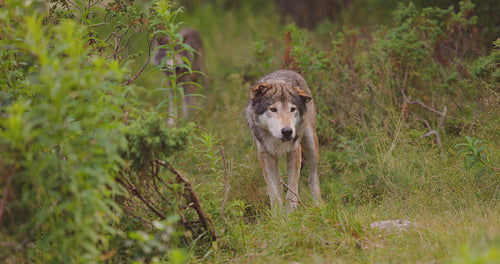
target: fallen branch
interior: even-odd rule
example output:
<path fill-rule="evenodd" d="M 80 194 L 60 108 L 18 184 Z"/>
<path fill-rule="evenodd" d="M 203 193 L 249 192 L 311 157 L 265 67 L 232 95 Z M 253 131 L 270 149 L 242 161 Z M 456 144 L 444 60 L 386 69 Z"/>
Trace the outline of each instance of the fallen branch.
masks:
<path fill-rule="evenodd" d="M 173 190 L 173 188 L 158 175 L 159 170 L 159 166 L 166 166 L 166 163 L 162 161 L 156 160 L 156 165 L 157 167 L 156 174 L 153 174 L 153 185 L 157 193 L 168 205 L 172 205 L 172 203 L 165 198 L 160 192 L 156 182 L 156 180 L 160 181 L 163 185 L 171 190 Z M 178 207 L 179 209 L 178 214 L 180 215 L 182 223 L 189 229 L 188 222 L 183 214 L 183 210 L 187 208 L 189 206 L 185 206 L 180 203 L 181 198 L 180 198 L 178 193 L 176 193 L 175 196 L 178 202 Z"/>
<path fill-rule="evenodd" d="M 447 113 L 447 106 L 445 106 L 447 105 L 443 106 L 443 111 L 441 113 L 441 118 L 439 126 L 440 129 L 443 129 L 445 120 Z"/>
<path fill-rule="evenodd" d="M 134 199 L 128 199 L 128 203 L 129 201 L 131 203 L 123 206 L 127 209 L 123 211 L 126 213 L 125 214 L 130 218 L 134 218 L 137 219 L 142 223 L 147 226 L 152 227 L 152 220 L 146 218 L 142 216 L 138 213 L 134 213 L 134 208 L 141 208 L 145 213 L 146 211 L 148 216 L 151 214 L 150 211 L 139 202 Z"/>
<path fill-rule="evenodd" d="M 418 100 L 409 101 L 405 93 L 405 89 L 403 87 L 401 90 L 403 97 L 404 103 L 411 104 L 416 104 L 429 111 L 441 117 L 439 126 L 441 129 L 444 125 L 445 120 L 447 113 L 447 105 L 443 106 L 443 110 L 441 111 L 439 111 L 433 108 Z"/>
<path fill-rule="evenodd" d="M 280 178 L 280 183 L 284 186 L 293 194 L 297 197 L 297 200 L 296 201 L 288 198 L 286 199 L 289 200 L 293 202 L 297 202 L 302 206 L 305 208 L 307 208 L 303 203 L 301 200 L 299 195 L 295 192 L 284 182 Z"/>
<path fill-rule="evenodd" d="M 407 96 L 406 93 L 406 84 L 408 76 L 409 70 L 407 69 L 406 68 L 405 73 L 403 80 L 403 83 L 400 90 L 403 97 L 403 102 L 409 104 L 417 104 L 421 106 L 423 108 L 436 114 L 441 116 L 446 115 L 447 108 L 445 107 L 442 113 L 436 110 L 422 102 L 418 100 L 416 100 L 410 101 Z"/>
<path fill-rule="evenodd" d="M 417 104 L 423 108 L 440 116 L 442 116 L 446 114 L 446 112 L 447 111 L 441 112 L 436 110 L 422 102 L 418 100 L 409 101 L 408 99 L 407 103 L 410 104 Z M 445 105 L 445 110 L 446 110 L 446 106 Z"/>
<path fill-rule="evenodd" d="M 156 179 L 160 179 L 158 175 L 153 175 L 153 186 L 156 192 L 161 199 L 169 205 L 171 205 L 171 202 L 166 199 L 163 194 L 162 195 L 157 185 Z"/>
<path fill-rule="evenodd" d="M 425 138 L 431 136 L 429 135 L 434 135 L 435 138 L 434 143 L 438 146 L 440 147 L 441 146 L 441 142 L 440 138 L 438 134 L 435 130 L 432 130 L 427 133 L 419 137 L 421 138 Z"/>
<path fill-rule="evenodd" d="M 180 171 L 176 170 L 172 165 L 160 160 L 155 160 L 148 172 L 148 175 L 153 178 L 153 186 L 149 185 L 158 196 L 169 205 L 173 205 L 173 202 L 168 201 L 162 194 L 157 184 L 157 180 L 166 186 L 166 188 L 173 190 L 171 182 L 165 182 L 159 175 L 161 166 L 167 167 L 176 177 L 176 183 L 182 184 L 184 188 L 182 188 L 178 191 L 173 191 L 178 203 L 179 212 L 175 213 L 180 215 L 182 223 L 188 229 L 192 229 L 192 228 L 184 215 L 184 211 L 189 208 L 193 208 L 198 216 L 199 221 L 214 242 L 216 239 L 215 229 L 209 214 L 204 211 L 200 200 L 194 191 L 190 181 L 182 175 Z M 114 179 L 127 190 L 131 194 L 132 198 L 137 196 L 138 200 L 132 199 L 128 200 L 133 203 L 137 202 L 136 207 L 139 207 L 148 212 L 157 215 L 161 220 L 166 219 L 166 215 L 160 211 L 160 207 L 151 200 L 143 196 L 137 187 L 125 177 L 119 178 L 118 177 Z M 181 204 L 182 196 L 186 201 L 186 205 Z"/>
<path fill-rule="evenodd" d="M 147 200 L 146 198 L 142 196 L 138 189 L 133 184 L 129 182 L 125 182 L 125 180 L 119 178 L 115 178 L 115 180 L 127 189 L 130 193 L 138 198 L 153 212 L 159 217 L 163 220 L 164 219 L 166 219 L 166 216 L 158 210 L 156 205 L 152 202 Z"/>
<path fill-rule="evenodd" d="M 432 128 L 427 120 L 419 116 L 415 113 L 411 111 L 408 111 L 415 116 L 415 118 L 423 122 L 424 122 L 425 126 L 430 130 L 432 130 Z"/>
<path fill-rule="evenodd" d="M 439 134 L 438 135 L 437 131 L 433 130 L 428 121 L 423 118 L 419 116 L 415 113 L 411 111 L 408 111 L 412 114 L 419 120 L 423 122 L 429 130 L 429 132 L 419 137 L 421 138 L 425 138 L 431 136 L 429 135 L 434 135 L 435 139 L 434 142 L 437 146 L 441 147 L 441 142 Z M 446 106 L 445 109 L 446 111 Z"/>
<path fill-rule="evenodd" d="M 216 239 L 216 235 L 214 227 L 212 221 L 210 217 L 203 209 L 199 198 L 194 191 L 191 184 L 189 180 L 181 174 L 181 172 L 174 168 L 171 164 L 167 164 L 163 161 L 162 163 L 167 165 L 169 170 L 176 176 L 178 183 L 183 183 L 185 187 L 185 191 L 184 196 L 188 202 L 195 209 L 202 224 L 206 229 L 209 233 L 212 240 L 215 241 Z"/>

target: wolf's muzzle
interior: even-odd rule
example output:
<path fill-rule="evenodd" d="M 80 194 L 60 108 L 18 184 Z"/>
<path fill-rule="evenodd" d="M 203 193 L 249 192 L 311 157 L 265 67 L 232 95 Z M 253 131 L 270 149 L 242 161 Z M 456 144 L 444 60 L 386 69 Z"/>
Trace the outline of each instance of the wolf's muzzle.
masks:
<path fill-rule="evenodd" d="M 282 142 L 289 141 L 291 138 L 293 132 L 292 128 L 288 127 L 284 127 L 286 128 L 281 129 L 282 137 L 283 135 L 282 139 Z"/>

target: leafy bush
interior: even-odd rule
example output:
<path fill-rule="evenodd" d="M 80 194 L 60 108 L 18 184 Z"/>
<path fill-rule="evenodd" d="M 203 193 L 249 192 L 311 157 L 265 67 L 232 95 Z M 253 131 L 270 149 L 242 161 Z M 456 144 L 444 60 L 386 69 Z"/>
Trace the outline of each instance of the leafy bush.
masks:
<path fill-rule="evenodd" d="M 163 221 L 153 221 L 154 233 L 150 233 L 142 231 L 132 231 L 128 233 L 128 239 L 124 242 L 134 260 L 134 263 L 167 263 L 171 264 L 178 263 L 185 263 L 187 259 L 187 253 L 181 249 L 177 248 L 172 248 L 172 244 L 177 244 L 172 241 L 179 239 L 180 234 L 176 230 L 175 225 L 179 220 L 179 216 L 172 216 Z"/>
<path fill-rule="evenodd" d="M 160 115 L 156 112 L 148 111 L 137 113 L 137 117 L 132 116 L 129 120 L 130 124 L 124 127 L 124 134 L 127 141 L 127 145 L 123 150 L 123 157 L 127 160 L 131 160 L 133 169 L 140 172 L 153 165 L 156 160 L 162 160 L 185 148 L 190 139 L 190 132 L 193 128 L 192 122 L 179 128 L 172 127 L 168 127 Z"/>
<path fill-rule="evenodd" d="M 193 125 L 180 122 L 177 127 L 168 127 L 158 113 L 138 110 L 130 100 L 135 91 L 128 85 L 139 75 L 124 81 L 132 57 L 124 58 L 120 55 L 126 45 L 121 40 L 133 26 L 134 32 L 148 30 L 149 24 L 137 24 L 145 15 L 130 9 L 130 5 L 120 1 L 112 2 L 106 12 L 94 6 L 96 1 L 64 1 L 60 0 L 49 10 L 43 2 L 29 2 L 7 1 L 0 12 L 1 81 L 0 151 L 2 158 L 0 165 L 1 200 L 0 215 L 2 246 L 0 259 L 14 262 L 23 261 L 33 263 L 96 263 L 114 256 L 114 242 L 128 231 L 119 221 L 130 221 L 121 211 L 129 208 L 122 202 L 126 194 L 120 186 L 124 176 L 147 176 L 146 172 L 160 161 L 183 149 L 187 144 Z M 100 19 L 118 19 L 115 30 L 106 41 L 95 29 L 104 24 Z M 75 4 L 75 12 L 59 12 L 65 8 Z M 119 252 L 120 258 L 131 259 L 130 252 Z M 111 46 L 106 42 L 114 35 L 116 46 Z M 119 15 L 125 13 L 130 23 L 124 23 Z M 159 5 L 169 9 L 173 7 L 160 0 Z M 151 177 L 142 177 L 141 181 L 152 181 Z M 146 226 L 138 225 L 134 229 L 144 230 Z M 175 216 L 176 209 L 165 212 Z"/>
<path fill-rule="evenodd" d="M 455 145 L 453 149 L 458 150 L 457 155 L 464 154 L 464 163 L 467 170 L 476 169 L 475 180 L 478 188 L 485 197 L 489 198 L 498 199 L 500 184 L 500 168 L 494 166 L 491 162 L 488 155 L 490 151 L 485 146 L 481 146 L 482 141 L 478 139 L 474 139 L 466 135 L 466 142 Z"/>
<path fill-rule="evenodd" d="M 6 91 L 13 100 L 11 105 L 5 108 L 5 117 L 0 119 L 0 140 L 2 183 L 4 195 L 1 199 L 8 201 L 1 211 L 2 237 L 10 246 L 1 250 L 1 259 L 20 252 L 25 254 L 25 261 L 35 263 L 78 262 L 95 263 L 108 246 L 109 238 L 120 232 L 114 226 L 121 210 L 113 200 L 114 196 L 122 193 L 113 179 L 123 161 L 117 151 L 126 142 L 120 131 L 122 112 L 120 108 L 124 103 L 125 87 L 120 85 L 124 70 L 114 61 L 109 61 L 97 56 L 91 56 L 85 46 L 86 31 L 70 20 L 63 20 L 57 25 L 43 25 L 44 18 L 35 7 L 23 2 L 6 2 L 0 24 L 10 29 L 0 37 L 1 46 L 8 49 L 10 59 L 7 68 L 16 70 L 20 79 L 9 81 Z M 1 79 L 11 73 L 2 71 Z"/>

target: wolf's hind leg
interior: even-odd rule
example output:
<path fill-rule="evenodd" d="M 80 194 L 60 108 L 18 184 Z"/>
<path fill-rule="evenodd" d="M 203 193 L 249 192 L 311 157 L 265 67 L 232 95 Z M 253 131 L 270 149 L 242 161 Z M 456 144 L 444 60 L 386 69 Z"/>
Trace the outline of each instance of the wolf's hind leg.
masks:
<path fill-rule="evenodd" d="M 321 192 L 319 184 L 319 178 L 317 173 L 317 169 L 319 161 L 319 145 L 317 136 L 310 126 L 307 126 L 302 141 L 302 147 L 304 148 L 305 158 L 307 162 L 309 170 L 309 174 L 308 183 L 313 197 L 317 206 L 323 203 L 321 196 Z"/>

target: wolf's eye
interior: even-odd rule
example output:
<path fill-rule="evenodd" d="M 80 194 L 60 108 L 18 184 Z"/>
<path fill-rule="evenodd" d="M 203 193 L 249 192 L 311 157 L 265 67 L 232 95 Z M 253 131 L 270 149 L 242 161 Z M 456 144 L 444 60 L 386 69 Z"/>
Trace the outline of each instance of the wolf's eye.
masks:
<path fill-rule="evenodd" d="M 277 108 L 273 107 L 269 109 L 271 110 L 269 111 L 273 112 L 277 112 Z"/>
<path fill-rule="evenodd" d="M 290 110 L 291 112 L 295 112 L 296 108 L 294 107 L 293 106 Z"/>

